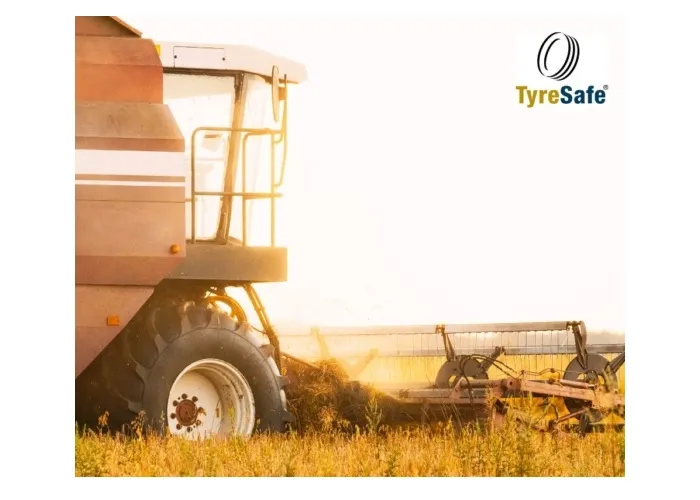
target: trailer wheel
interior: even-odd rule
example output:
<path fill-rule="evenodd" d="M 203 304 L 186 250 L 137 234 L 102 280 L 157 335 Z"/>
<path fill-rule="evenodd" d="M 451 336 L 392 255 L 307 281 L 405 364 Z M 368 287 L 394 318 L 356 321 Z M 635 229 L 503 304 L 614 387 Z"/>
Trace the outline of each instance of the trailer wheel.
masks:
<path fill-rule="evenodd" d="M 246 437 L 257 431 L 283 432 L 292 418 L 286 407 L 285 382 L 273 358 L 271 346 L 246 323 L 238 323 L 217 308 L 198 306 L 190 303 L 150 308 L 142 320 L 132 324 L 101 354 L 84 374 L 89 381 L 76 381 L 76 404 L 76 414 L 84 420 L 87 416 L 94 422 L 101 412 L 108 411 L 110 425 L 119 428 L 136 420 L 139 413 L 146 417 L 142 422 L 148 429 L 193 438 L 235 434 Z"/>

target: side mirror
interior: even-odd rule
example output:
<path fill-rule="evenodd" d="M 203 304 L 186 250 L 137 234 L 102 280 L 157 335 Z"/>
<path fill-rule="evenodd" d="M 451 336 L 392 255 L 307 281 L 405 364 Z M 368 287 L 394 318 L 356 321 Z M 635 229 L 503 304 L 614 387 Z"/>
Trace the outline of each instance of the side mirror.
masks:
<path fill-rule="evenodd" d="M 271 85 L 272 95 L 272 107 L 273 117 L 275 122 L 279 122 L 280 114 L 280 98 L 279 75 L 279 71 L 277 66 L 273 66 L 272 71 Z"/>

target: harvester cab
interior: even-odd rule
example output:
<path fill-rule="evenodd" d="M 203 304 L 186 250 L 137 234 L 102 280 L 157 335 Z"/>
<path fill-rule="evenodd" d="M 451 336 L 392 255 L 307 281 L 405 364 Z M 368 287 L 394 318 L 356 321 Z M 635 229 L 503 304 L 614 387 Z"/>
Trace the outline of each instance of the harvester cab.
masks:
<path fill-rule="evenodd" d="M 275 247 L 275 202 L 280 196 L 279 189 L 284 181 L 287 139 L 288 89 L 290 85 L 305 80 L 305 68 L 301 65 L 246 46 L 217 46 L 187 43 L 156 43 L 156 47 L 163 65 L 163 101 L 170 108 L 185 139 L 186 158 L 187 233 L 189 244 L 203 244 Z M 253 211 L 261 209 L 257 201 L 266 202 L 267 217 L 253 219 Z"/>

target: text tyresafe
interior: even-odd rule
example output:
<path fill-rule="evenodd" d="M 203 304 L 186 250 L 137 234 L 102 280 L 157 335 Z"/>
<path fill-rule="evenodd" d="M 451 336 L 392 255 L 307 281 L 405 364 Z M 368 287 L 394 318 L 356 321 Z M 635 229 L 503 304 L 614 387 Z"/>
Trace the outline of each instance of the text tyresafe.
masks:
<path fill-rule="evenodd" d="M 571 86 L 563 86 L 559 89 L 532 89 L 524 85 L 515 87 L 518 92 L 518 100 L 519 104 L 526 104 L 527 108 L 531 108 L 538 104 L 603 104 L 606 100 L 606 91 L 607 85 L 602 89 L 596 89 L 592 84 L 586 89 L 578 89 L 574 90 Z"/>

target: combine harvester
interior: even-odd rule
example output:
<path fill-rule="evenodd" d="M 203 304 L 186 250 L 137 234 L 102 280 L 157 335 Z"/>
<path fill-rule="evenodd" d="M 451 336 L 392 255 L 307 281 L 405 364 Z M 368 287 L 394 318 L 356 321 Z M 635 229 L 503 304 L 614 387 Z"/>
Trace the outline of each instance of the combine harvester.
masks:
<path fill-rule="evenodd" d="M 288 408 L 284 359 L 317 366 L 284 351 L 253 284 L 287 281 L 287 250 L 275 244 L 276 203 L 285 172 L 288 105 L 292 86 L 306 80 L 305 66 L 249 47 L 154 42 L 118 18 L 110 16 L 76 17 L 76 328 L 75 335 L 76 421 L 93 428 L 106 413 L 110 427 L 119 430 L 141 416 L 150 428 L 190 438 L 231 433 L 248 436 L 257 431 L 283 432 L 295 420 Z M 614 414 L 624 418 L 624 398 L 616 376 L 624 361 L 624 344 L 614 359 L 587 347 L 586 325 L 577 321 L 545 323 L 462 326 L 455 330 L 441 324 L 429 331 L 410 333 L 440 341 L 445 356 L 428 383 L 382 389 L 401 409 L 401 415 L 425 414 L 426 408 L 481 408 L 502 416 L 515 396 L 526 394 L 562 401 L 565 413 L 553 422 L 575 419 L 584 430 Z M 251 203 L 266 211 L 268 242 L 251 242 Z M 559 340 L 547 351 L 543 343 L 536 344 L 538 331 L 573 339 L 573 351 L 562 350 Z M 545 355 L 570 357 L 567 368 L 541 367 Z M 255 329 L 235 291 L 245 294 L 261 327 Z M 398 344 L 417 335 L 402 335 L 398 327 L 389 334 Z M 361 365 L 371 371 L 382 345 Z M 490 345 L 475 345 L 468 340 L 488 337 Z M 302 338 L 289 336 L 291 345 Z M 361 379 L 359 368 L 351 377 Z"/>

